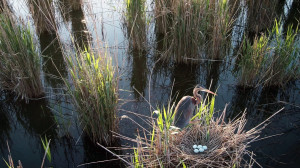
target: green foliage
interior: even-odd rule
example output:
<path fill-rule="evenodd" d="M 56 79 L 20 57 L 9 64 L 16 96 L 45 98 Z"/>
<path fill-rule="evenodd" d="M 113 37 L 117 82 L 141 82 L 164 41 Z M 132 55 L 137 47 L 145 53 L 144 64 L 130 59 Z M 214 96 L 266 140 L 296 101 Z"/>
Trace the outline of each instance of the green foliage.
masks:
<path fill-rule="evenodd" d="M 118 82 L 116 78 L 116 72 L 112 64 L 112 60 L 109 56 L 107 51 L 100 55 L 100 51 L 96 52 L 91 49 L 91 47 L 87 47 L 82 51 L 77 51 L 77 55 L 67 54 L 65 55 L 69 72 L 71 75 L 72 82 L 65 80 L 68 87 L 68 90 L 73 100 L 75 106 L 77 110 L 85 132 L 96 142 L 110 144 L 113 140 L 111 131 L 116 131 L 117 127 L 117 118 L 116 111 L 118 99 Z"/>
<path fill-rule="evenodd" d="M 49 142 L 47 138 L 45 135 L 44 141 L 41 137 L 41 141 L 44 149 L 47 155 L 47 158 L 50 163 L 51 161 L 51 153 L 49 145 L 50 145 L 50 140 Z"/>
<path fill-rule="evenodd" d="M 269 35 L 262 34 L 260 37 L 255 37 L 252 44 L 245 36 L 241 48 L 239 59 L 237 61 L 239 78 L 239 84 L 243 86 L 247 86 L 254 87 L 259 85 L 263 83 L 265 87 L 266 86 L 274 85 L 279 86 L 283 85 L 289 81 L 300 77 L 300 72 L 299 41 L 296 37 L 299 32 L 298 27 L 293 32 L 293 25 L 289 25 L 286 33 L 283 32 L 282 27 L 275 19 L 273 29 L 269 33 Z"/>
<path fill-rule="evenodd" d="M 205 102 L 207 101 L 201 102 L 199 109 L 198 107 L 195 116 L 192 117 L 191 120 L 192 121 L 196 119 L 200 120 L 199 124 L 205 125 L 209 126 L 211 120 L 212 120 L 214 112 L 215 99 L 215 95 L 214 97 L 213 95 L 210 101 L 208 96 L 207 99 L 208 101 L 207 105 Z"/>
<path fill-rule="evenodd" d="M 164 47 L 164 58 L 169 59 L 171 58 L 177 62 L 190 62 L 190 58 L 199 59 L 200 52 L 206 51 L 209 58 L 215 59 L 225 55 L 223 51 L 225 51 L 225 47 L 228 42 L 229 37 L 228 34 L 232 28 L 233 19 L 232 16 L 234 12 L 231 8 L 228 0 L 217 0 L 217 1 L 201 0 L 167 1 L 157 0 L 155 2 L 156 27 L 158 32 L 165 35 L 163 39 Z"/>
<path fill-rule="evenodd" d="M 43 90 L 41 81 L 40 76 L 40 60 L 39 55 L 37 51 L 37 47 L 33 40 L 33 36 L 28 25 L 27 27 L 21 22 L 16 21 L 13 14 L 5 10 L 0 16 L 0 51 L 1 49 L 0 57 L 0 84 L 3 89 L 12 91 L 14 92 L 23 99 L 26 99 L 40 97 L 43 95 Z"/>
<path fill-rule="evenodd" d="M 129 42 L 129 48 L 134 49 L 141 50 L 145 50 L 147 46 L 147 34 L 146 36 L 147 30 L 147 25 L 149 24 L 147 20 L 146 13 L 146 1 L 144 0 L 127 0 L 126 3 L 125 19 L 125 23 L 127 30 L 127 35 Z"/>

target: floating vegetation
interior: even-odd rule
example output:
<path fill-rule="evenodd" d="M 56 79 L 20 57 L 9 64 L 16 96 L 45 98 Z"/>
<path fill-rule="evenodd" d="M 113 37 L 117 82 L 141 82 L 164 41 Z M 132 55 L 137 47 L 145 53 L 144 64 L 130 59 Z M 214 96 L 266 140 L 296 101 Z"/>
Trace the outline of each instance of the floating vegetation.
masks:
<path fill-rule="evenodd" d="M 75 53 L 65 53 L 67 65 L 70 75 L 71 81 L 66 80 L 68 87 L 69 94 L 70 94 L 76 109 L 77 109 L 83 130 L 87 133 L 94 142 L 109 144 L 111 144 L 114 139 L 111 131 L 116 131 L 118 126 L 117 112 L 118 94 L 118 82 L 116 76 L 116 71 L 112 65 L 112 61 L 107 51 L 103 53 L 98 50 L 93 50 L 90 46 L 84 50 L 79 50 Z"/>
<path fill-rule="evenodd" d="M 156 31 L 165 35 L 163 36 L 165 51 L 163 57 L 172 59 L 177 62 L 191 62 L 191 60 L 199 60 L 204 51 L 209 59 L 220 59 L 224 54 L 224 50 L 228 41 L 229 37 L 228 33 L 231 31 L 234 19 L 235 10 L 231 10 L 231 8 L 235 9 L 238 4 L 236 0 L 231 1 L 227 0 L 208 1 L 202 0 L 166 1 L 156 0 L 155 5 Z"/>
<path fill-rule="evenodd" d="M 37 46 L 34 42 L 33 35 L 29 27 L 25 25 L 22 21 L 17 21 L 13 14 L 7 10 L 0 15 L 0 47 L 1 51 L 0 56 L 0 84 L 3 89 L 12 91 L 16 93 L 16 95 L 22 99 L 28 100 L 31 98 L 36 98 L 40 97 L 44 95 L 40 74 L 41 74 L 40 67 L 40 60 L 39 55 L 37 50 Z"/>
<path fill-rule="evenodd" d="M 247 87 L 255 87 L 261 84 L 265 86 L 284 86 L 287 82 L 300 77 L 300 70 L 299 66 L 300 62 L 299 51 L 299 41 L 296 36 L 299 32 L 298 27 L 294 30 L 292 25 L 289 26 L 285 35 L 283 32 L 282 26 L 275 20 L 274 25 L 272 29 L 269 33 L 269 35 L 262 34 L 260 37 L 256 36 L 252 44 L 245 36 L 240 51 L 240 55 L 237 61 L 239 78 L 239 85 Z"/>
<path fill-rule="evenodd" d="M 127 30 L 127 34 L 126 34 L 129 41 L 129 47 L 132 51 L 132 49 L 142 51 L 146 50 L 147 44 L 147 25 L 148 25 L 146 17 L 146 5 L 145 7 L 146 1 L 144 0 L 127 0 L 126 3 L 126 8 L 124 22 L 125 22 L 125 26 Z"/>

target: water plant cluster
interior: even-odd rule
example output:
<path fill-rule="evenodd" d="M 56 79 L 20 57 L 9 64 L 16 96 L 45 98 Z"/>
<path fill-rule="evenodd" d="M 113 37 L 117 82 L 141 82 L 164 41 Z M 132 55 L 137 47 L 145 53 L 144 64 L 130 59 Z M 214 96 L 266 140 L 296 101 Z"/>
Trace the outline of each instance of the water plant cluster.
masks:
<path fill-rule="evenodd" d="M 1 49 L 0 57 L 0 82 L 1 88 L 5 90 L 9 90 L 13 92 L 22 99 L 39 98 L 43 96 L 44 92 L 41 79 L 40 60 L 40 55 L 38 51 L 37 45 L 33 37 L 33 33 L 28 25 L 25 24 L 22 20 L 18 20 L 7 8 L 0 15 L 0 51 Z"/>
<path fill-rule="evenodd" d="M 174 60 L 177 62 L 191 62 L 191 60 L 198 60 L 201 58 L 220 59 L 224 56 L 224 52 L 228 43 L 229 33 L 231 31 L 236 13 L 236 6 L 239 3 L 235 0 L 218 0 L 214 1 L 210 0 L 187 0 L 179 1 L 169 0 L 165 1 L 161 0 L 155 0 L 155 6 L 154 10 L 155 14 L 156 32 L 159 34 L 163 34 L 164 53 L 161 53 L 163 57 Z"/>
<path fill-rule="evenodd" d="M 281 86 L 287 83 L 288 81 L 299 78 L 300 74 L 299 61 L 300 61 L 299 52 L 299 40 L 296 35 L 299 33 L 298 26 L 289 25 L 287 31 L 283 32 L 282 26 L 276 19 L 273 27 L 267 34 L 262 34 L 259 36 L 255 36 L 255 37 L 252 43 L 249 39 L 245 38 L 244 39 L 240 49 L 240 54 L 237 61 L 238 68 L 238 72 L 239 84 L 243 86 L 249 87 L 253 87 L 261 85 L 268 86 Z"/>
<path fill-rule="evenodd" d="M 107 51 L 103 53 L 101 51 L 93 49 L 88 46 L 90 48 L 78 49 L 77 54 L 65 53 L 65 57 L 67 61 L 67 66 L 71 77 L 71 81 L 67 80 L 65 81 L 69 92 L 75 106 L 78 112 L 80 120 L 84 130 L 94 141 L 109 144 L 113 141 L 112 131 L 117 131 L 118 126 L 116 109 L 117 111 L 118 95 L 118 82 L 116 76 L 116 71 L 112 64 L 112 58 L 108 55 Z"/>

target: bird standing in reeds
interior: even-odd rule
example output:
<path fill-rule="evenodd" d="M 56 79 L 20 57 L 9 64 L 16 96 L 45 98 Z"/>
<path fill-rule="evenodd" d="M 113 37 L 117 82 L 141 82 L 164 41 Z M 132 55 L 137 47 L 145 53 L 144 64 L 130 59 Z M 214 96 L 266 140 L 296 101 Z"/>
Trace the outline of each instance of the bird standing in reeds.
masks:
<path fill-rule="evenodd" d="M 198 85 L 193 89 L 193 97 L 191 96 L 185 96 L 180 100 L 175 109 L 175 114 L 174 123 L 176 127 L 182 128 L 186 127 L 189 123 L 189 122 L 192 117 L 194 109 L 195 111 L 195 106 L 196 106 L 202 102 L 202 96 L 198 93 L 201 91 L 209 93 L 216 95 L 215 93 L 209 90 Z"/>

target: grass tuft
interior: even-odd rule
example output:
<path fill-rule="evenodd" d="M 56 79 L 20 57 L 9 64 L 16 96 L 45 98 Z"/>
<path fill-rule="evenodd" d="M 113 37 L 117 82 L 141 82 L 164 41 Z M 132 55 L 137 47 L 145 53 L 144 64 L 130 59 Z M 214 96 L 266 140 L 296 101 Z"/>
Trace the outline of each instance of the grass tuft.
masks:
<path fill-rule="evenodd" d="M 90 136 L 93 141 L 101 143 L 110 144 L 112 143 L 114 139 L 111 132 L 117 130 L 118 121 L 116 112 L 118 99 L 118 83 L 116 77 L 116 71 L 112 65 L 112 61 L 107 51 L 102 54 L 100 51 L 96 51 L 89 47 L 83 50 L 77 49 L 79 50 L 76 55 L 70 54 L 65 54 L 67 65 L 70 75 L 71 81 L 66 81 L 70 95 L 71 95 L 73 102 L 79 114 L 79 118 L 82 124 L 84 131 Z"/>
<path fill-rule="evenodd" d="M 261 84 L 265 86 L 283 86 L 288 82 L 292 80 L 300 78 L 300 71 L 299 42 L 299 38 L 297 38 L 297 34 L 299 33 L 298 26 L 293 30 L 293 25 L 289 25 L 286 33 L 283 32 L 282 24 L 275 19 L 274 25 L 271 31 L 269 31 L 268 35 L 262 34 L 260 37 L 256 36 L 252 43 L 245 36 L 242 45 L 240 49 L 240 54 L 237 61 L 238 69 L 236 70 L 239 75 L 239 85 L 247 87 L 255 87 Z"/>
<path fill-rule="evenodd" d="M 29 27 L 25 25 L 22 21 L 17 21 L 14 15 L 7 10 L 0 15 L 0 70 L 0 84 L 3 89 L 12 91 L 16 93 L 19 98 L 27 100 L 31 98 L 36 98 L 40 97 L 44 95 L 40 74 L 41 74 L 40 65 L 40 58 L 37 50 L 37 46 L 34 42 L 33 35 Z"/>

